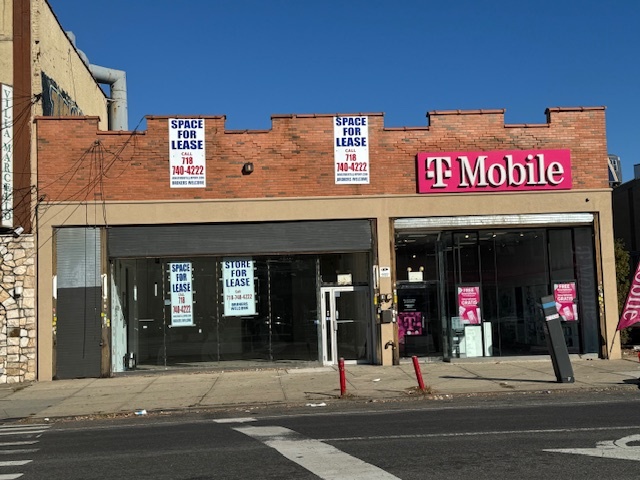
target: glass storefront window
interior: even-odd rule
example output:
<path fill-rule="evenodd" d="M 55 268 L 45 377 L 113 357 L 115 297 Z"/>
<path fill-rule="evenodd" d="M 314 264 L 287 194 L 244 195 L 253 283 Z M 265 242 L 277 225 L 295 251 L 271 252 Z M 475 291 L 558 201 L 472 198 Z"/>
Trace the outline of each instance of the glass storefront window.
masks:
<path fill-rule="evenodd" d="M 415 355 L 439 357 L 443 355 L 442 334 L 442 324 L 440 316 L 438 294 L 438 254 L 437 249 L 438 235 L 421 233 L 411 234 L 398 236 L 396 240 L 396 266 L 397 315 L 400 355 L 406 357 Z"/>
<path fill-rule="evenodd" d="M 546 254 L 546 241 L 545 232 L 541 230 L 524 230 L 522 231 L 501 231 L 485 232 L 481 234 L 480 247 L 483 264 L 482 273 L 483 321 L 490 322 L 491 336 L 491 354 L 497 356 L 503 356 L 548 353 L 543 330 L 543 324 L 537 304 L 542 296 L 547 295 L 550 290 Z"/>
<path fill-rule="evenodd" d="M 348 254 L 299 255 L 293 256 L 164 258 L 160 259 L 147 258 L 114 260 L 114 294 L 118 297 L 114 303 L 122 311 L 114 314 L 122 319 L 113 325 L 123 333 L 113 332 L 114 351 L 135 355 L 138 367 L 151 366 L 187 366 L 203 362 L 238 361 L 287 361 L 318 362 L 321 351 L 321 314 L 318 310 L 320 286 L 328 282 L 336 283 L 347 274 L 354 284 L 367 285 L 371 269 L 367 252 Z M 176 305 L 175 290 L 190 291 L 185 304 Z M 172 264 L 189 270 L 189 276 L 171 277 Z M 225 271 L 225 260 L 235 260 L 238 269 L 232 273 Z M 238 315 L 224 303 L 237 300 Z M 176 313 L 185 311 L 180 324 L 176 322 Z M 178 277 L 184 283 L 178 286 L 172 285 Z"/>
<path fill-rule="evenodd" d="M 554 293 L 554 287 L 563 282 L 574 283 L 577 289 L 576 308 L 578 320 L 562 322 L 569 353 L 579 353 L 593 350 L 598 335 L 591 227 L 580 228 L 456 231 L 429 232 L 405 231 L 396 233 L 396 279 L 400 354 L 404 356 L 418 355 L 429 356 L 441 354 L 445 357 L 531 355 L 548 353 L 543 320 L 539 307 L 540 297 Z M 420 338 L 430 334 L 437 343 Z M 581 252 L 580 262 L 576 256 L 576 251 Z"/>

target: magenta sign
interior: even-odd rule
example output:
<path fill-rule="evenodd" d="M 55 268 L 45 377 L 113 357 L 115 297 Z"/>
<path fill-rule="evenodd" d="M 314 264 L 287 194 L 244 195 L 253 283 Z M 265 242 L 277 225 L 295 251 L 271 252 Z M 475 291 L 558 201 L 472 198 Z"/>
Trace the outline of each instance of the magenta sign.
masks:
<path fill-rule="evenodd" d="M 571 281 L 571 282 L 560 283 L 554 284 L 554 295 L 556 307 L 558 312 L 564 321 L 577 321 L 578 317 L 576 301 L 577 293 L 575 282 Z"/>
<path fill-rule="evenodd" d="M 640 264 L 639 262 L 633 279 L 632 284 L 625 303 L 622 314 L 617 327 L 617 330 L 621 330 L 635 324 L 640 321 Z"/>
<path fill-rule="evenodd" d="M 458 286 L 457 288 L 459 316 L 462 323 L 465 324 L 481 324 L 480 299 L 480 286 Z"/>
<path fill-rule="evenodd" d="M 541 190 L 569 190 L 572 186 L 570 150 L 507 150 L 503 151 L 477 152 L 421 152 L 417 154 L 418 193 L 483 192 Z"/>

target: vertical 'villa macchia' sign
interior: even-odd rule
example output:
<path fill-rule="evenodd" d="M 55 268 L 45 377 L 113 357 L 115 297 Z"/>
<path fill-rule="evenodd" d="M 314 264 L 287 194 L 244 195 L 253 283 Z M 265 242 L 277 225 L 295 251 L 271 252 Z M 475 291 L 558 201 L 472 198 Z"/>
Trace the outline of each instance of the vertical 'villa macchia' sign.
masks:
<path fill-rule="evenodd" d="M 437 153 L 421 152 L 417 154 L 418 193 L 447 193 L 546 190 L 570 190 L 572 186 L 570 150 L 514 150 L 512 151 L 466 152 L 441 152 Z"/>

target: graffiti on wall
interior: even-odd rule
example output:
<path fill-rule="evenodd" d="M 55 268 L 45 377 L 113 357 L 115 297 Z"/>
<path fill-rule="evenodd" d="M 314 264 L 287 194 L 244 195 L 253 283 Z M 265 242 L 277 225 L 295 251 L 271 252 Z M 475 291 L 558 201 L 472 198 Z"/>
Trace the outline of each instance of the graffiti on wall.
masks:
<path fill-rule="evenodd" d="M 82 111 L 73 99 L 63 90 L 59 87 L 55 81 L 42 72 L 42 86 L 43 116 L 78 116 L 83 115 Z"/>

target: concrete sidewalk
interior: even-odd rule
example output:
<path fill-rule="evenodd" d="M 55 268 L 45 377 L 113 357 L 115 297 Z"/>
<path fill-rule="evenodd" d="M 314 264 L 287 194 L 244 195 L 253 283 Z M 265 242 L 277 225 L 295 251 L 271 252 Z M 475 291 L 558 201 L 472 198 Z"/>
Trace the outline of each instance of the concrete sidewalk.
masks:
<path fill-rule="evenodd" d="M 182 372 L 171 371 L 118 376 L 114 378 L 65 380 L 0 386 L 0 420 L 31 418 L 37 419 L 115 414 L 134 414 L 141 411 L 152 412 L 274 405 L 312 406 L 352 400 L 370 401 L 422 397 L 412 363 L 404 363 L 398 366 L 346 365 L 347 395 L 341 399 L 338 367 L 296 368 L 278 368 L 238 371 L 226 370 Z M 557 383 L 551 360 L 504 361 L 491 359 L 493 361 L 448 363 L 440 362 L 419 364 L 428 393 L 424 399 L 483 393 L 528 392 L 561 390 L 618 389 L 637 391 L 639 387 L 640 363 L 636 360 L 572 360 L 575 383 Z"/>

